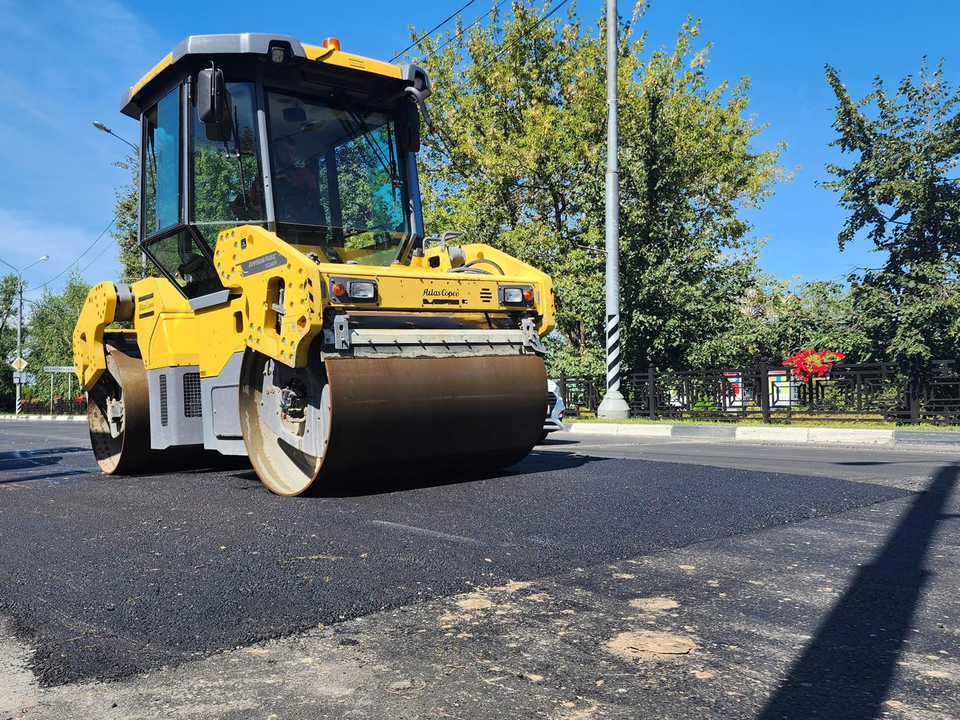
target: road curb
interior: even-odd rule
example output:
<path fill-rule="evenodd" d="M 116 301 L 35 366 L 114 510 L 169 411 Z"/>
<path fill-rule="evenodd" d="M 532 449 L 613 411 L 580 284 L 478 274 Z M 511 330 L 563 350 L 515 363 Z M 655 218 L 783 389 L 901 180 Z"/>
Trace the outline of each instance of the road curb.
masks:
<path fill-rule="evenodd" d="M 15 421 L 19 422 L 28 421 L 59 422 L 87 422 L 87 417 L 85 413 L 82 415 L 22 415 L 18 416 L 14 415 L 0 415 L 0 421 Z"/>
<path fill-rule="evenodd" d="M 960 432 L 812 427 L 795 426 L 785 427 L 718 425 L 597 423 L 569 422 L 569 432 L 580 435 L 600 435 L 624 437 L 668 437 L 709 441 L 793 444 L 896 445 L 946 445 L 960 447 Z"/>

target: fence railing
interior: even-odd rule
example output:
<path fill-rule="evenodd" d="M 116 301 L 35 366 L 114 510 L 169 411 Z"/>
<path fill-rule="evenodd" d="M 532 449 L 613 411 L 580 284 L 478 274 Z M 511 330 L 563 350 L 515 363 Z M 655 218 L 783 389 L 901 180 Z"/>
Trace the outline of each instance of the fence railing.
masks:
<path fill-rule="evenodd" d="M 628 375 L 620 387 L 627 399 L 632 417 L 663 419 L 761 420 L 765 422 L 841 421 L 952 424 L 960 424 L 960 360 L 939 360 L 924 364 L 875 363 L 867 364 L 835 364 L 825 377 L 803 382 L 787 368 L 777 363 L 766 363 L 752 367 L 694 371 L 661 371 L 651 367 L 645 372 Z M 588 417 L 595 414 L 605 389 L 601 379 L 569 376 L 562 373 L 556 383 L 566 406 L 568 417 Z"/>
<path fill-rule="evenodd" d="M 21 402 L 21 410 L 22 414 L 68 415 L 79 414 L 86 414 L 87 410 L 87 405 L 86 401 L 79 402 L 75 400 L 54 400 L 51 404 L 51 400 L 34 400 L 30 401 L 26 400 Z"/>

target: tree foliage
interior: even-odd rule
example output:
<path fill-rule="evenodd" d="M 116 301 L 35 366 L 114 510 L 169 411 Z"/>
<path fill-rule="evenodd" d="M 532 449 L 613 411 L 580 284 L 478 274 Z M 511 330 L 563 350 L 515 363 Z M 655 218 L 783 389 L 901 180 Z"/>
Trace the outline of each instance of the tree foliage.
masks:
<path fill-rule="evenodd" d="M 8 274 L 0 278 L 0 408 L 12 408 L 15 389 L 13 383 L 13 368 L 7 363 L 8 358 L 12 360 L 16 350 L 17 296 L 18 277 L 14 274 Z"/>
<path fill-rule="evenodd" d="M 421 43 L 422 62 L 433 78 L 431 105 L 436 131 L 425 136 L 421 169 L 427 230 L 463 229 L 467 240 L 490 243 L 547 271 L 555 281 L 559 337 L 549 339 L 551 369 L 602 374 L 604 313 L 604 192 L 606 108 L 604 19 L 588 29 L 571 9 L 564 20 L 530 0 L 516 0 L 506 14 L 494 9 L 489 24 L 455 29 Z M 695 349 L 733 323 L 739 311 L 738 300 L 755 281 L 757 244 L 739 210 L 758 205 L 785 174 L 777 160 L 782 147 L 756 152 L 751 145 L 762 128 L 746 116 L 748 81 L 710 87 L 704 74 L 707 49 L 693 50 L 700 25 L 684 24 L 673 49 L 648 52 L 630 22 L 622 22 L 619 66 L 622 306 L 625 364 L 636 371 L 649 363 L 678 368 L 698 356 Z"/>
<path fill-rule="evenodd" d="M 117 167 L 130 172 L 130 182 L 115 191 L 115 210 L 116 218 L 111 235 L 117 245 L 117 256 L 122 267 L 118 279 L 122 283 L 132 283 L 146 276 L 155 276 L 159 274 L 155 267 L 150 263 L 144 264 L 139 244 L 139 181 L 140 165 L 138 151 L 129 154 L 123 159 L 114 163 Z"/>
<path fill-rule="evenodd" d="M 749 289 L 740 300 L 739 308 L 728 328 L 696 347 L 691 359 L 692 365 L 702 367 L 735 367 L 754 364 L 763 359 L 777 361 L 805 348 L 815 348 L 842 352 L 850 362 L 866 357 L 869 340 L 859 326 L 857 315 L 848 289 L 841 283 L 833 281 L 815 281 L 798 284 L 794 287 L 769 275 L 764 275 L 756 286 Z"/>
<path fill-rule="evenodd" d="M 884 259 L 880 267 L 855 271 L 850 277 L 852 299 L 862 331 L 870 338 L 869 358 L 911 360 L 960 356 L 960 180 L 956 175 L 960 147 L 960 93 L 944 80 L 942 62 L 932 73 L 922 64 L 918 77 L 906 77 L 891 94 L 878 77 L 871 92 L 861 99 L 854 101 L 834 68 L 826 65 L 826 78 L 838 100 L 834 125 L 839 137 L 831 144 L 853 157 L 849 166 L 829 165 L 828 170 L 836 179 L 822 184 L 840 194 L 840 205 L 850 212 L 838 239 L 841 248 L 860 236 L 869 240 Z"/>
<path fill-rule="evenodd" d="M 30 368 L 35 378 L 35 394 L 39 397 L 47 397 L 49 393 L 49 381 L 41 369 L 46 366 L 73 366 L 73 331 L 90 288 L 76 271 L 70 273 L 67 283 L 60 292 L 54 293 L 46 289 L 40 299 L 33 303 L 30 315 L 30 325 L 25 344 L 29 354 Z M 72 382 L 72 389 L 77 390 L 76 377 L 69 381 L 66 375 L 59 374 L 54 377 L 54 393 L 67 396 L 68 382 Z"/>

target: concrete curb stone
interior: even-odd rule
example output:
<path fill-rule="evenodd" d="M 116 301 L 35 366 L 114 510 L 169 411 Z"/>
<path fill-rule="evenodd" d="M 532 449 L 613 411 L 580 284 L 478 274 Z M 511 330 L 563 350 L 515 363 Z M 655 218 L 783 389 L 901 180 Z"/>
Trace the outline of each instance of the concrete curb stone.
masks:
<path fill-rule="evenodd" d="M 736 440 L 737 426 L 719 426 L 673 425 L 671 435 L 674 437 L 692 437 L 706 439 Z"/>
<path fill-rule="evenodd" d="M 809 428 L 809 442 L 814 443 L 872 444 L 888 444 L 894 442 L 893 430 L 869 429 L 823 428 Z"/>
<path fill-rule="evenodd" d="M 570 433 L 582 435 L 612 435 L 622 437 L 670 437 L 711 441 L 766 442 L 789 444 L 903 445 L 935 445 L 960 446 L 960 432 L 954 432 L 816 427 L 791 426 L 787 427 L 753 426 L 678 425 L 664 424 L 592 423 L 572 422 L 568 426 Z"/>
<path fill-rule="evenodd" d="M 777 442 L 808 443 L 810 427 L 795 427 L 777 428 L 750 426 L 737 426 L 736 431 L 736 439 L 758 442 Z"/>
<path fill-rule="evenodd" d="M 14 415 L 0 415 L 0 421 L 18 421 L 16 422 L 31 421 L 60 422 L 87 422 L 87 417 L 85 413 L 82 415 L 22 415 L 18 416 Z"/>
<path fill-rule="evenodd" d="M 923 431 L 893 430 L 893 442 L 896 444 L 923 444 L 956 445 L 960 446 L 960 433 L 955 432 Z"/>

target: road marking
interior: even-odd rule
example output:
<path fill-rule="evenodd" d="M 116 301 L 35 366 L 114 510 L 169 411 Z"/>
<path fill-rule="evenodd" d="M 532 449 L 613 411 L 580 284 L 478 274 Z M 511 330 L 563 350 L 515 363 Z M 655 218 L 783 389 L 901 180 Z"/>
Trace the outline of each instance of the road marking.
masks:
<path fill-rule="evenodd" d="M 499 543 L 489 542 L 473 538 L 447 533 L 409 525 L 378 520 L 372 520 L 369 524 L 403 530 L 415 534 L 449 540 L 475 546 L 513 547 L 513 545 L 508 543 Z"/>

